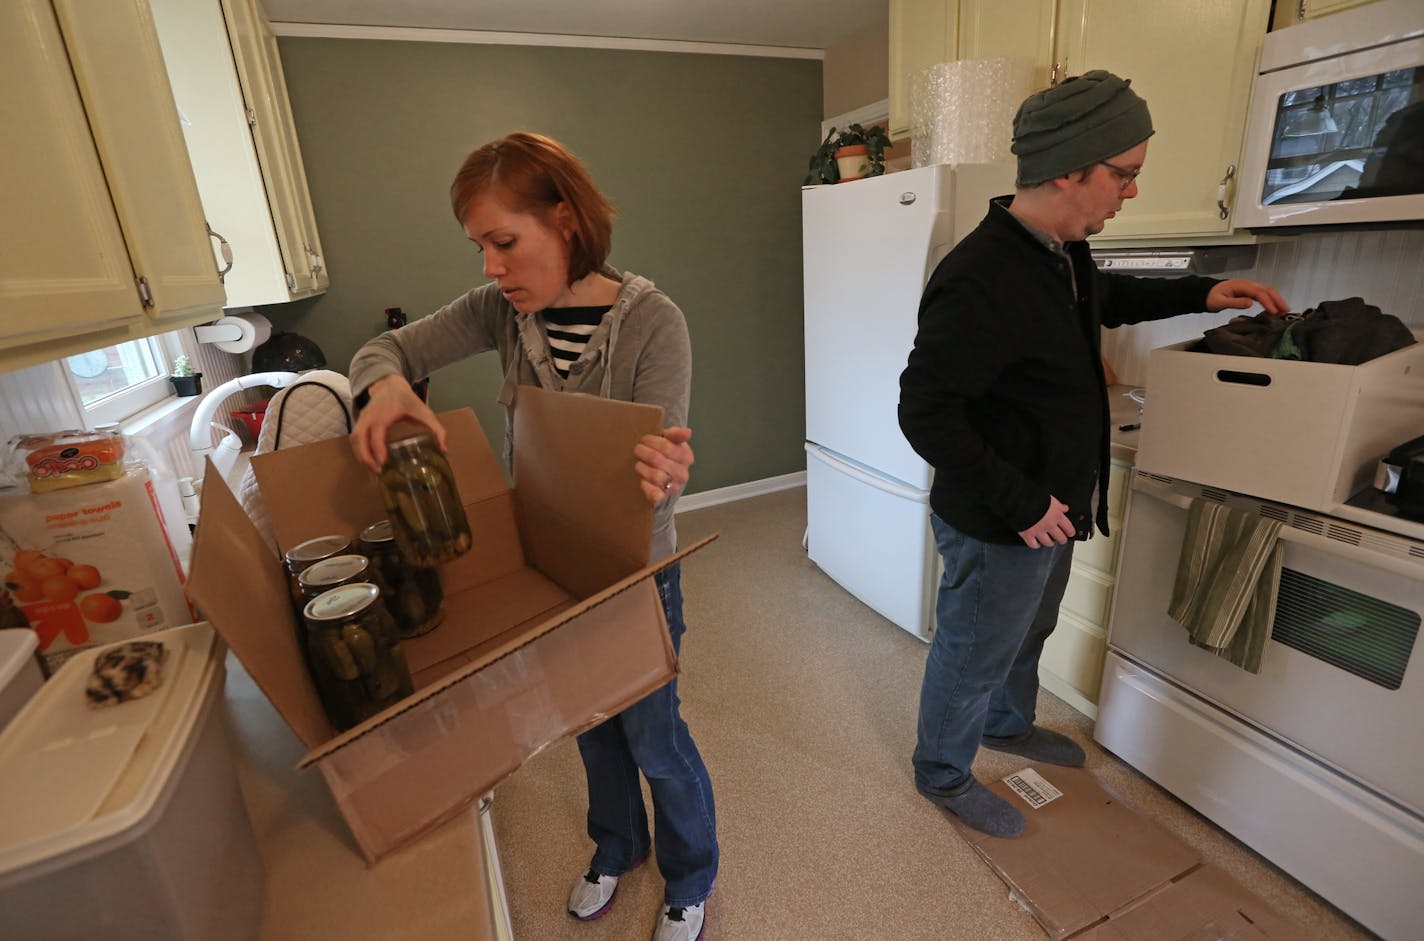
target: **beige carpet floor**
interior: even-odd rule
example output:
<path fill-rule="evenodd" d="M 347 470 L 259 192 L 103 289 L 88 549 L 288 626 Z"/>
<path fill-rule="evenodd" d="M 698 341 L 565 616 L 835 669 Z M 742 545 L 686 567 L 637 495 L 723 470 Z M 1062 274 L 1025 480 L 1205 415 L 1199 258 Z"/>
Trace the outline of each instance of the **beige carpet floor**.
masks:
<path fill-rule="evenodd" d="M 708 941 L 784 941 L 844 939 L 1043 941 L 1044 931 L 1008 897 L 1005 886 L 956 833 L 947 816 L 915 793 L 909 763 L 926 646 L 853 599 L 813 565 L 800 545 L 805 525 L 805 490 L 795 489 L 681 514 L 677 520 L 683 542 L 717 531 L 721 539 L 683 564 L 688 630 L 682 649 L 682 709 L 711 773 L 716 795 L 722 857 L 720 877 L 709 905 Z M 584 830 L 585 780 L 572 740 L 541 754 L 496 791 L 494 818 L 515 934 L 518 941 L 642 941 L 648 937 L 662 896 L 662 879 L 651 863 L 624 877 L 613 911 L 595 923 L 576 923 L 564 911 L 568 889 L 592 853 Z M 1088 768 L 1100 781 L 1300 925 L 1311 939 L 1356 939 L 1371 936 L 1313 894 L 1091 741 L 1091 720 L 1043 692 L 1038 721 L 1075 738 L 1088 750 Z M 985 751 L 974 766 L 981 779 L 992 780 L 1022 766 L 1020 758 Z"/>

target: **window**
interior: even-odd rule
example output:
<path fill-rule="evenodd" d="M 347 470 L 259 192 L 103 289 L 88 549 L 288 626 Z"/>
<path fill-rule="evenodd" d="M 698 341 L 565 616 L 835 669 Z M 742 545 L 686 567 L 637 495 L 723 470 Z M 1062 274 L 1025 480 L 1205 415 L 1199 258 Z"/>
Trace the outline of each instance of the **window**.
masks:
<path fill-rule="evenodd" d="M 168 378 L 173 357 L 183 351 L 174 333 L 126 342 L 67 357 L 63 361 L 65 375 L 90 425 L 121 421 L 167 398 L 174 392 Z"/>

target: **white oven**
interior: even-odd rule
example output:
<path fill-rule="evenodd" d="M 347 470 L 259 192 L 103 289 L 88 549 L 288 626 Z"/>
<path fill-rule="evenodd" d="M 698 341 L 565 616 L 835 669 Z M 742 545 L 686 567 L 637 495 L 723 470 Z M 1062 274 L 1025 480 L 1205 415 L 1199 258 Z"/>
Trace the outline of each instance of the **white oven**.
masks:
<path fill-rule="evenodd" d="M 1353 522 L 1138 470 L 1131 490 L 1095 736 L 1098 741 L 1384 938 L 1416 940 L 1424 923 L 1424 680 L 1424 656 L 1417 651 L 1424 608 L 1424 542 Z M 1281 521 L 1284 564 L 1273 627 L 1260 674 L 1253 675 L 1187 642 L 1186 630 L 1166 615 L 1191 500 L 1208 499 Z"/>
<path fill-rule="evenodd" d="M 1368 5 L 1267 34 L 1254 87 L 1232 221 L 1242 228 L 1385 222 L 1424 219 L 1424 4 L 1417 0 L 1379 0 Z"/>

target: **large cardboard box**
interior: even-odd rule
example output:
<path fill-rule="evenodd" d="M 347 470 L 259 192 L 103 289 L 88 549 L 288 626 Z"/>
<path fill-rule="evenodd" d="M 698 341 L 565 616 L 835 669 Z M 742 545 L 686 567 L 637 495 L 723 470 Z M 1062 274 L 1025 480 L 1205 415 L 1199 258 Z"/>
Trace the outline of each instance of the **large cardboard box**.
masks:
<path fill-rule="evenodd" d="M 441 569 L 446 619 L 434 632 L 403 642 L 417 692 L 353 729 L 338 734 L 324 714 L 303 663 L 284 569 L 215 472 L 207 472 L 188 592 L 309 751 L 300 765 L 319 769 L 367 859 L 373 862 L 462 811 L 546 746 L 615 714 L 675 677 L 676 661 L 653 573 L 705 545 L 712 536 L 655 565 L 646 564 L 653 515 L 631 470 L 634 442 L 661 428 L 662 409 L 521 387 L 515 412 L 515 486 L 510 488 L 471 410 L 442 413 L 450 462 L 474 537 L 473 550 Z M 354 538 L 367 525 L 386 516 L 373 475 L 356 461 L 345 438 L 259 455 L 252 464 L 282 551 L 307 539 L 336 532 Z"/>
<path fill-rule="evenodd" d="M 1010 897 L 1033 916 L 1051 939 L 1082 941 L 1160 941 L 1165 938 L 1198 941 L 1292 941 L 1304 937 L 1266 905 L 1218 871 L 1204 866 L 1193 849 L 1152 821 L 1134 811 L 1082 769 L 1032 765 L 988 786 L 1026 815 L 1026 832 L 1014 839 L 994 838 L 956 822 L 962 834 L 1008 886 Z"/>

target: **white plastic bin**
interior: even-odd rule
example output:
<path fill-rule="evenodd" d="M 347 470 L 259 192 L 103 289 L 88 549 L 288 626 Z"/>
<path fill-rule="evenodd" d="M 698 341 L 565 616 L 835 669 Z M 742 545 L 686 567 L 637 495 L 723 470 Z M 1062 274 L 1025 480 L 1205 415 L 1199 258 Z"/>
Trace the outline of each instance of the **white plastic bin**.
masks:
<path fill-rule="evenodd" d="M 198 624 L 148 635 L 143 639 L 164 641 L 169 653 L 162 686 L 151 696 L 104 709 L 89 709 L 82 694 L 94 657 L 85 652 L 63 665 L 0 735 L 0 937 L 44 941 L 61 939 L 251 941 L 259 935 L 265 877 L 218 707 L 225 674 L 222 645 L 208 624 Z"/>
<path fill-rule="evenodd" d="M 4 730 L 10 721 L 42 686 L 44 679 L 36 654 L 37 641 L 33 631 L 25 628 L 0 629 L 0 731 Z"/>
<path fill-rule="evenodd" d="M 1136 469 L 1328 513 L 1372 482 L 1376 463 L 1393 447 L 1424 432 L 1424 343 L 1418 343 L 1356 366 L 1186 352 L 1192 341 L 1154 350 L 1149 361 L 1148 386 Z"/>

